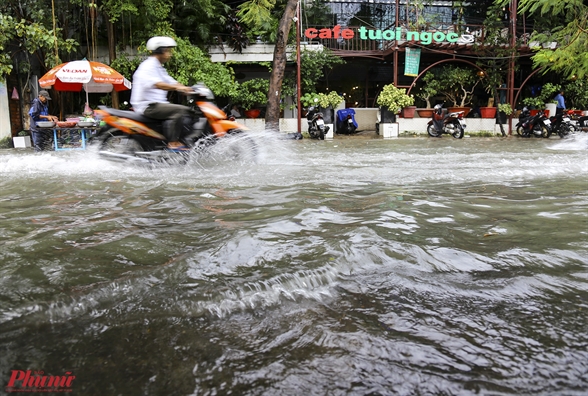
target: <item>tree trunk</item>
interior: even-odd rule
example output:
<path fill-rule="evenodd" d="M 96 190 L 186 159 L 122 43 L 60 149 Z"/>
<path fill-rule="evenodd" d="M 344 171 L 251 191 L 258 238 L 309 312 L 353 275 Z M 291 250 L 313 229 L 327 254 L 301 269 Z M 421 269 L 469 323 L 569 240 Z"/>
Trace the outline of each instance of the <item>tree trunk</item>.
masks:
<path fill-rule="evenodd" d="M 271 72 L 268 96 L 268 103 L 265 120 L 267 129 L 278 130 L 279 126 L 280 102 L 282 82 L 284 77 L 287 59 L 286 49 L 290 30 L 293 18 L 296 12 L 296 8 L 298 0 L 288 0 L 284 13 L 280 21 L 278 31 L 278 35 L 275 46 L 274 52 L 273 67 Z"/>
<path fill-rule="evenodd" d="M 116 58 L 116 44 L 115 37 L 114 24 L 108 18 L 107 27 L 108 42 L 109 54 L 109 61 L 111 65 Z M 111 92 L 112 98 L 112 107 L 118 110 L 119 106 L 119 98 L 118 93 L 115 89 Z"/>

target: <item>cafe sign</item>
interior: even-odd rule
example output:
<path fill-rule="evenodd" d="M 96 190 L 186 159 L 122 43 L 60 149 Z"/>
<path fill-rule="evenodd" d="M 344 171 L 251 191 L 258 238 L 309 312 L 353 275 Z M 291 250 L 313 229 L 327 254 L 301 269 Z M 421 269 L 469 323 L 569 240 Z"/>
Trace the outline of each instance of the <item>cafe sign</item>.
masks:
<path fill-rule="evenodd" d="M 457 43 L 458 39 L 462 43 L 472 43 L 474 40 L 472 35 L 460 35 L 454 32 L 445 33 L 440 31 L 433 32 L 421 31 L 404 31 L 399 27 L 392 29 L 385 30 L 375 29 L 369 29 L 364 26 L 360 27 L 355 30 L 348 28 L 342 28 L 339 24 L 331 28 L 309 28 L 305 30 L 304 35 L 310 39 L 339 39 L 348 40 L 352 39 L 357 35 L 362 40 L 416 41 L 423 45 L 428 45 L 434 42 L 442 42 Z"/>

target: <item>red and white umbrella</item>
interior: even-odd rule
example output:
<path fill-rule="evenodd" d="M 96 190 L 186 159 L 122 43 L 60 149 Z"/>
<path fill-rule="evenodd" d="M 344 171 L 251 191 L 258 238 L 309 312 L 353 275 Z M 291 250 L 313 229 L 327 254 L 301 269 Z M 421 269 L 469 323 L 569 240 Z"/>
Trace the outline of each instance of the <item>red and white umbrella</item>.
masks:
<path fill-rule="evenodd" d="M 88 100 L 87 93 L 110 92 L 113 90 L 120 91 L 130 89 L 131 85 L 130 81 L 108 65 L 98 62 L 82 60 L 64 63 L 53 68 L 39 79 L 39 85 L 43 88 L 48 88 L 52 87 L 59 91 L 75 91 L 79 92 L 83 88 L 86 92 L 86 100 Z"/>

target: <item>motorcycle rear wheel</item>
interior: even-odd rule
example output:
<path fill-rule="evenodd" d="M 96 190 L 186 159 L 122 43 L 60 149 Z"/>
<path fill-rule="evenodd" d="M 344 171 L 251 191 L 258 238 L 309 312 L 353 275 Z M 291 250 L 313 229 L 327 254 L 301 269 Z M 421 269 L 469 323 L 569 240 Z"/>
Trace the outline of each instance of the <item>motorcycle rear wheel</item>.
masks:
<path fill-rule="evenodd" d="M 528 131 L 523 127 L 522 126 L 518 126 L 516 130 L 517 134 L 522 137 L 528 137 L 530 136 Z"/>
<path fill-rule="evenodd" d="M 427 130 L 429 136 L 434 137 L 439 137 L 441 134 L 437 132 L 434 126 L 435 125 L 428 125 Z"/>
<path fill-rule="evenodd" d="M 560 138 L 563 138 L 569 134 L 574 132 L 574 128 L 572 125 L 568 124 L 562 124 L 558 130 L 558 135 L 559 133 Z"/>
<path fill-rule="evenodd" d="M 144 149 L 139 142 L 131 137 L 130 135 L 116 129 L 117 128 L 112 128 L 104 133 L 105 137 L 100 144 L 99 151 L 109 152 L 117 154 L 134 155 L 138 151 L 144 151 Z"/>

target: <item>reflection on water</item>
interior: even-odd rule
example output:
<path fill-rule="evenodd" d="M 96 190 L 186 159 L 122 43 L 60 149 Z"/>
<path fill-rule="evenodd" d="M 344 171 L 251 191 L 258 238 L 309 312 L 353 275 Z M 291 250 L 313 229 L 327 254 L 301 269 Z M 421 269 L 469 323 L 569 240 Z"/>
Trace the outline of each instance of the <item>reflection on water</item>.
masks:
<path fill-rule="evenodd" d="M 514 394 L 577 395 L 588 393 L 588 138 L 581 134 L 569 139 L 401 139 L 393 141 L 366 139 L 339 139 L 324 142 L 267 140 L 259 133 L 260 151 L 253 158 L 228 159 L 222 145 L 206 156 L 191 158 L 186 166 L 144 167 L 115 164 L 100 159 L 92 151 L 35 154 L 10 150 L 0 152 L 0 347 L 0 373 L 5 387 L 12 370 L 40 370 L 56 374 L 75 370 L 74 392 L 87 395 L 122 394 L 383 394 Z"/>

